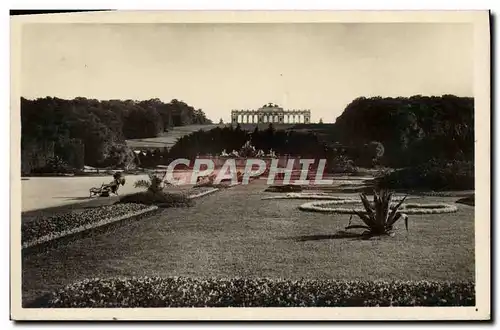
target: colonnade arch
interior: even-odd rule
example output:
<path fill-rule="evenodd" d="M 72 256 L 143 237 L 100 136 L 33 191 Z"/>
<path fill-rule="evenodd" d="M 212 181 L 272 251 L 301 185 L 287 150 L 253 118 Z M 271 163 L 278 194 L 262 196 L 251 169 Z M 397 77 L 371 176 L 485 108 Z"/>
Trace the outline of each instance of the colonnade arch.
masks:
<path fill-rule="evenodd" d="M 269 104 L 255 110 L 251 109 L 239 110 L 232 110 L 232 114 L 231 116 L 233 124 L 242 123 L 270 123 L 283 124 L 310 123 L 310 117 L 311 113 L 309 109 L 301 110 L 285 110 L 277 105 Z"/>

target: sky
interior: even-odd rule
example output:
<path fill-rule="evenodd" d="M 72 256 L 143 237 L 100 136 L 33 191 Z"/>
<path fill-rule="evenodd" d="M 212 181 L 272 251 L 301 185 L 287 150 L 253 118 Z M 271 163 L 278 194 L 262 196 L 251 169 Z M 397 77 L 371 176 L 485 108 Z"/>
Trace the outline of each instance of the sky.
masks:
<path fill-rule="evenodd" d="M 439 23 L 312 23 L 251 24 L 51 24 L 25 24 L 22 34 L 21 84 L 22 96 L 30 99 L 48 96 L 64 98 L 85 97 L 103 100 L 114 99 L 130 99 L 141 100 L 157 98 L 167 102 L 175 98 L 201 109 L 216 123 L 220 118 L 229 122 L 231 109 L 256 109 L 270 102 L 278 104 L 286 109 L 311 109 L 311 122 L 334 122 L 352 100 L 361 96 L 398 96 L 454 94 L 460 96 L 473 96 L 473 26 L 465 24 Z"/>

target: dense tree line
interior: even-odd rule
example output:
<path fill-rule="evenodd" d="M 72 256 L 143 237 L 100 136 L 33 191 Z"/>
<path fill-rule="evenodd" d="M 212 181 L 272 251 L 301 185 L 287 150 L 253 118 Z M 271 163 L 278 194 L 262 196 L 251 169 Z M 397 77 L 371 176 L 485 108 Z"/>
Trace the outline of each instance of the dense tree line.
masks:
<path fill-rule="evenodd" d="M 21 143 L 23 172 L 42 171 L 52 158 L 57 157 L 67 163 L 69 167 L 82 168 L 84 164 L 91 166 L 124 166 L 135 158 L 132 152 L 125 144 L 125 139 L 153 137 L 157 136 L 170 127 L 175 126 L 210 123 L 201 109 L 196 109 L 186 103 L 174 99 L 167 104 L 157 99 L 143 101 L 123 100 L 102 101 L 83 98 L 77 98 L 70 100 L 48 97 L 32 100 L 21 98 L 21 126 L 22 134 Z"/>
<path fill-rule="evenodd" d="M 97 166 L 124 166 L 132 161 L 146 167 L 167 163 L 176 158 L 193 158 L 198 155 L 219 154 L 223 151 L 239 150 L 244 143 L 250 140 L 255 148 L 268 152 L 272 149 L 277 153 L 311 158 L 344 159 L 346 163 L 353 161 L 356 166 L 366 167 L 380 164 L 392 167 L 412 166 L 432 161 L 442 164 L 449 160 L 472 162 L 474 158 L 474 99 L 449 95 L 431 97 L 419 96 L 391 98 L 374 97 L 370 98 L 360 97 L 351 102 L 334 124 L 303 124 L 289 130 L 276 130 L 271 123 L 268 128 L 263 130 L 256 129 L 252 132 L 242 130 L 240 126 L 217 127 L 209 131 L 200 131 L 181 137 L 170 150 L 152 151 L 136 156 L 125 144 L 125 139 L 155 137 L 172 126 L 210 123 L 203 112 L 175 99 L 166 104 L 157 99 L 142 101 L 101 101 L 78 98 L 71 100 L 48 98 L 33 100 L 21 99 L 23 167 L 31 169 L 64 161 L 75 167 L 86 165 Z M 56 162 L 47 160 L 49 156 L 59 158 Z"/>
<path fill-rule="evenodd" d="M 241 129 L 240 125 L 234 126 L 218 127 L 208 131 L 202 131 L 194 132 L 179 139 L 169 152 L 169 159 L 180 158 L 187 158 L 192 159 L 198 155 L 211 154 L 220 154 L 223 149 L 229 152 L 235 150 L 239 150 L 246 141 L 250 141 L 256 149 L 260 149 L 267 153 L 272 149 L 279 154 L 286 154 L 305 157 L 312 157 L 315 155 L 325 155 L 326 149 L 326 145 L 319 140 L 315 133 L 309 132 L 304 132 L 276 130 L 271 123 L 268 128 L 264 130 L 259 130 L 257 126 L 253 132 L 249 132 Z"/>
<path fill-rule="evenodd" d="M 405 166 L 428 161 L 432 159 L 474 160 L 474 98 L 460 97 L 450 95 L 426 97 L 420 95 L 411 97 L 386 98 L 378 97 L 368 98 L 360 97 L 351 102 L 337 119 L 334 127 L 337 137 L 343 144 L 358 146 L 363 145 L 371 141 L 378 141 L 383 145 L 385 150 L 384 154 L 385 162 L 391 166 Z"/>

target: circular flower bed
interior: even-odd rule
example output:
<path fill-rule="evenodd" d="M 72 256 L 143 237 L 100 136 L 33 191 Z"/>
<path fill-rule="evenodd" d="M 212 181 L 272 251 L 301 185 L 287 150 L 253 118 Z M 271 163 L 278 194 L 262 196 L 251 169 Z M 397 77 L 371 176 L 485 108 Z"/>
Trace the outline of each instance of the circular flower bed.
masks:
<path fill-rule="evenodd" d="M 340 207 L 330 207 L 338 204 L 355 203 L 360 203 L 360 200 L 345 199 L 347 200 L 329 201 L 318 201 L 306 203 L 300 206 L 299 209 L 305 211 L 346 214 L 354 214 L 357 212 L 367 212 L 362 206 L 350 208 Z M 407 203 L 400 206 L 399 211 L 406 214 L 428 214 L 451 213 L 455 212 L 458 210 L 456 206 L 452 205 L 438 203 L 430 204 Z M 392 202 L 391 207 L 394 207 L 396 204 Z"/>
<path fill-rule="evenodd" d="M 413 203 L 402 204 L 401 211 L 407 214 L 430 214 L 449 213 L 457 212 L 458 208 L 456 206 L 442 203 L 425 204 Z"/>
<path fill-rule="evenodd" d="M 305 203 L 298 208 L 304 211 L 347 214 L 354 214 L 357 212 L 365 212 L 365 209 L 362 207 L 360 198 L 336 196 L 325 193 L 318 192 L 316 193 L 288 193 L 284 195 L 264 197 L 263 199 L 312 199 L 317 201 Z M 408 214 L 429 214 L 450 213 L 455 212 L 459 209 L 456 206 L 442 203 L 425 204 L 413 203 L 405 203 L 401 205 L 399 211 Z M 342 207 L 332 207 L 333 205 L 356 203 L 360 206 L 350 208 Z M 393 202 L 401 201 L 404 197 L 400 196 L 394 196 L 392 199 Z M 391 203 L 391 207 L 395 207 L 397 203 Z"/>

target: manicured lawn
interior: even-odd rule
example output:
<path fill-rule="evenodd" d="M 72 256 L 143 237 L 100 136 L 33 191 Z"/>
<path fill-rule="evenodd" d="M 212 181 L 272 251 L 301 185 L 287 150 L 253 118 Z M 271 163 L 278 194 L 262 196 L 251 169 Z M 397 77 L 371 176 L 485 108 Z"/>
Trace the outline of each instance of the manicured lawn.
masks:
<path fill-rule="evenodd" d="M 164 132 L 161 136 L 152 138 L 136 139 L 131 139 L 126 141 L 128 146 L 132 148 L 157 147 L 159 148 L 164 147 L 170 147 L 174 145 L 178 139 L 184 136 L 200 130 L 208 131 L 222 125 L 210 124 L 205 125 L 191 125 L 176 127 L 171 128 L 168 132 Z"/>
<path fill-rule="evenodd" d="M 260 200 L 274 193 L 263 193 L 265 180 L 257 180 L 247 186 L 237 186 L 197 200 L 193 208 L 167 209 L 150 218 L 127 224 L 113 231 L 80 240 L 43 254 L 24 256 L 23 261 L 23 298 L 31 300 L 41 294 L 69 283 L 87 278 L 119 276 L 138 276 L 249 277 L 390 280 L 474 280 L 474 207 L 456 203 L 459 209 L 457 213 L 430 215 L 410 215 L 410 230 L 407 235 L 401 222 L 394 238 L 367 241 L 353 238 L 336 238 L 336 233 L 347 226 L 349 215 L 333 215 L 303 212 L 296 208 L 305 200 Z M 412 201 L 423 203 L 454 203 L 457 197 L 423 197 Z"/>

